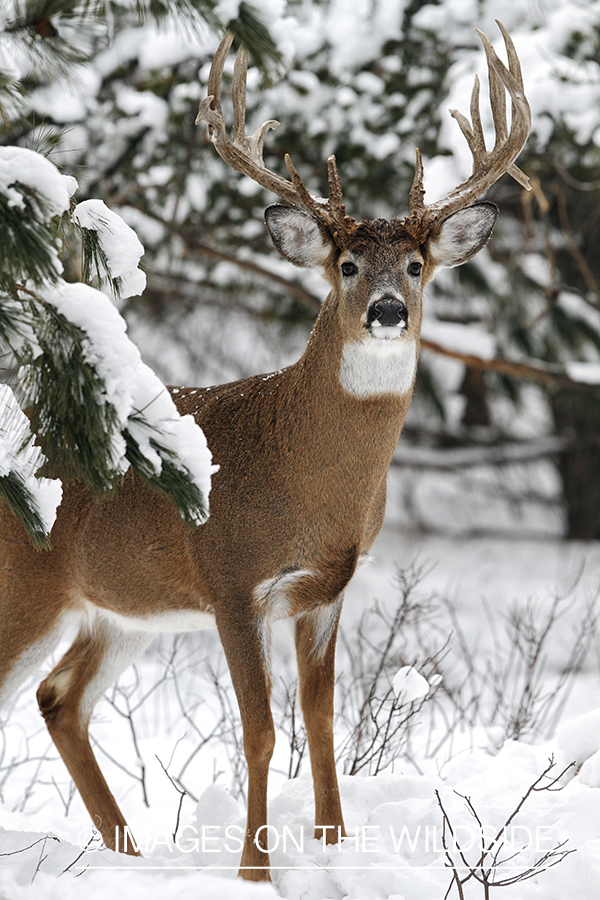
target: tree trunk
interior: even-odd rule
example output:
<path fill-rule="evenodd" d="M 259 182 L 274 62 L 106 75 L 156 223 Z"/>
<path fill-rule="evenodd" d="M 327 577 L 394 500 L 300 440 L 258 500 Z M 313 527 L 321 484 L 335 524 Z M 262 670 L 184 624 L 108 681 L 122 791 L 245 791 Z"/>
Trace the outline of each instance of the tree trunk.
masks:
<path fill-rule="evenodd" d="M 566 539 L 600 540 L 600 392 L 596 390 L 564 390 L 556 393 L 552 400 L 552 406 L 557 432 L 569 442 L 559 458 L 559 470 L 562 481 L 567 522 Z"/>

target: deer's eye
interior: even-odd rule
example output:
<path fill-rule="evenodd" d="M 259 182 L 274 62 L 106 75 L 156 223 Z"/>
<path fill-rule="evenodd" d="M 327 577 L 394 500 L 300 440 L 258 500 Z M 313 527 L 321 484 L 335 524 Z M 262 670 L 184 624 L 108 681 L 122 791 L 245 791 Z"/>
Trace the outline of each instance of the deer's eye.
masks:
<path fill-rule="evenodd" d="M 409 275 L 416 277 L 420 276 L 423 267 L 420 262 L 412 261 L 408 266 L 407 270 Z"/>
<path fill-rule="evenodd" d="M 344 262 L 341 266 L 341 272 L 345 277 L 349 277 L 354 275 L 358 272 L 356 265 L 352 262 Z"/>

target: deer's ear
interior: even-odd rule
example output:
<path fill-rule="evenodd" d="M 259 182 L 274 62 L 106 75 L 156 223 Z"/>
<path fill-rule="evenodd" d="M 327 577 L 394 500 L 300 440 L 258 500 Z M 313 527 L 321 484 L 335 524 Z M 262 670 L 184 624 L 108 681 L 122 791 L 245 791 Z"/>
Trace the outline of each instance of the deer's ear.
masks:
<path fill-rule="evenodd" d="M 282 256 L 294 264 L 301 267 L 314 267 L 324 265 L 331 251 L 331 243 L 325 232 L 321 230 L 317 221 L 313 216 L 299 210 L 274 204 L 265 210 L 265 221 L 274 244 Z"/>
<path fill-rule="evenodd" d="M 466 208 L 455 213 L 445 220 L 431 235 L 427 243 L 428 251 L 436 267 L 454 267 L 462 264 L 474 256 L 489 241 L 499 210 L 493 203 L 483 202 Z"/>

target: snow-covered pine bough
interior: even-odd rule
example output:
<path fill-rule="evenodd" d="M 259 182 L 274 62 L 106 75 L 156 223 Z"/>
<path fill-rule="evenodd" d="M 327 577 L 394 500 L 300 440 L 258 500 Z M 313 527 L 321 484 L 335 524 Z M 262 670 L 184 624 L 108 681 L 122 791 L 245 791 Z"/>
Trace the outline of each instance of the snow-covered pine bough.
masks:
<path fill-rule="evenodd" d="M 217 51 L 197 121 L 208 123 L 211 140 L 223 160 L 285 201 L 266 210 L 266 225 L 278 251 L 296 266 L 321 268 L 331 286 L 301 360 L 285 370 L 209 389 L 171 389 L 180 413 L 191 413 L 205 433 L 219 471 L 214 478 L 208 522 L 189 532 L 172 504 L 129 473 L 115 496 L 99 504 L 82 484 L 66 485 L 48 553 L 37 553 L 5 509 L 0 520 L 2 555 L 0 595 L 0 687 L 3 699 L 12 697 L 18 685 L 56 646 L 66 622 L 78 617 L 81 625 L 73 645 L 39 687 L 37 699 L 51 735 L 107 848 L 122 848 L 126 823 L 89 746 L 88 726 L 95 703 L 160 630 L 186 631 L 217 624 L 240 708 L 248 776 L 247 830 L 239 874 L 253 880 L 269 879 L 269 857 L 255 837 L 267 822 L 267 775 L 274 744 L 270 696 L 269 630 L 273 619 L 293 616 L 301 698 L 314 780 L 316 834 L 334 842 L 345 835 L 333 751 L 334 650 L 343 594 L 361 556 L 367 554 L 383 523 L 387 471 L 410 402 L 418 359 L 423 290 L 438 266 L 457 266 L 474 256 L 489 240 L 498 210 L 491 202 L 473 203 L 507 171 L 525 188 L 529 182 L 515 165 L 530 130 L 530 114 L 514 44 L 501 23 L 509 68 L 500 61 L 484 34 L 496 142 L 491 152 L 486 149 L 479 112 L 477 79 L 471 101 L 471 120 L 453 111 L 473 155 L 473 174 L 436 204 L 425 205 L 420 153 L 405 219 L 355 221 L 346 214 L 334 157 L 328 159 L 329 198 L 319 199 L 307 190 L 287 156 L 288 180 L 264 168 L 263 140 L 276 123 L 268 120 L 251 137 L 245 134 L 247 53 L 238 52 L 233 81 L 233 141 L 228 138 L 220 101 L 222 70 L 233 39 L 227 34 Z M 513 103 L 510 128 L 507 124 L 505 90 Z"/>

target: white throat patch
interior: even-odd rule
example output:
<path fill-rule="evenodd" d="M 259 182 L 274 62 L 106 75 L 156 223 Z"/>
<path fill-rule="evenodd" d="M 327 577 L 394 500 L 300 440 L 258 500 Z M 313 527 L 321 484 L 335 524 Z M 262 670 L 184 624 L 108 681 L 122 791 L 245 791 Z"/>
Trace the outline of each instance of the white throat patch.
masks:
<path fill-rule="evenodd" d="M 385 394 L 403 395 L 411 389 L 416 369 L 417 349 L 415 341 L 401 338 L 394 340 L 375 340 L 370 337 L 363 341 L 351 341 L 344 344 L 340 369 L 340 381 L 344 390 L 350 394 L 362 398 Z"/>

